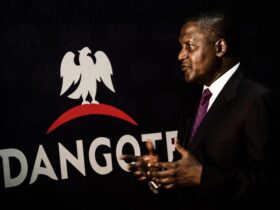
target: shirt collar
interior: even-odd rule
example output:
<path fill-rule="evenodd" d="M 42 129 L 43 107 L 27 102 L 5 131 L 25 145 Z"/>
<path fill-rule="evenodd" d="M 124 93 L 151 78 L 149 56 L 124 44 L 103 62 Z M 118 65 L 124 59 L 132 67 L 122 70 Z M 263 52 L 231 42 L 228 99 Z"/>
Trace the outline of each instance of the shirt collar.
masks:
<path fill-rule="evenodd" d="M 221 76 L 208 87 L 204 85 L 203 89 L 204 91 L 207 87 L 211 91 L 212 95 L 209 101 L 208 107 L 207 110 L 209 110 L 212 105 L 217 97 L 219 93 L 220 93 L 224 86 L 231 77 L 236 71 L 238 68 L 240 64 L 240 62 L 239 62 L 235 65 Z"/>
<path fill-rule="evenodd" d="M 232 68 L 227 71 L 215 81 L 208 87 L 204 85 L 203 90 L 207 88 L 209 88 L 212 93 L 212 94 L 219 93 L 224 86 L 231 77 L 236 71 L 238 68 L 240 64 L 240 62 L 237 63 L 237 64 L 232 67 Z"/>

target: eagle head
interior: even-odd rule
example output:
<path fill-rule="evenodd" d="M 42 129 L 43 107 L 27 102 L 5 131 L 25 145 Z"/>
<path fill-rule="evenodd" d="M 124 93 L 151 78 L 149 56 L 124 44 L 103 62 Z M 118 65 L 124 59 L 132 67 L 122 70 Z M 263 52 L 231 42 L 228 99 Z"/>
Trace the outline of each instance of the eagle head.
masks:
<path fill-rule="evenodd" d="M 91 50 L 87 47 L 85 47 L 80 50 L 77 51 L 81 54 L 82 54 L 86 55 L 91 54 Z"/>

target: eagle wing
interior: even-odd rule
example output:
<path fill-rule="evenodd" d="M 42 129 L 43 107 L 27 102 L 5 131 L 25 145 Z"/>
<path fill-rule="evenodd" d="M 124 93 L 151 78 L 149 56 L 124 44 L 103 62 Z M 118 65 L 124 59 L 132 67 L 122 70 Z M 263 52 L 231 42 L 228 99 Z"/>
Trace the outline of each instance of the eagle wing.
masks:
<path fill-rule="evenodd" d="M 61 76 L 63 80 L 62 82 L 62 86 L 60 95 L 64 94 L 74 82 L 75 85 L 79 80 L 81 76 L 81 73 L 80 66 L 76 65 L 74 61 L 75 54 L 74 53 L 69 51 L 64 56 L 61 63 L 60 70 L 60 76 Z"/>
<path fill-rule="evenodd" d="M 102 80 L 107 87 L 113 92 L 115 92 L 114 86 L 113 85 L 111 76 L 113 75 L 112 67 L 110 61 L 105 53 L 101 51 L 97 51 L 94 55 L 96 59 L 96 62 L 94 66 L 94 70 L 96 74 L 96 78 L 99 82 L 100 81 Z"/>

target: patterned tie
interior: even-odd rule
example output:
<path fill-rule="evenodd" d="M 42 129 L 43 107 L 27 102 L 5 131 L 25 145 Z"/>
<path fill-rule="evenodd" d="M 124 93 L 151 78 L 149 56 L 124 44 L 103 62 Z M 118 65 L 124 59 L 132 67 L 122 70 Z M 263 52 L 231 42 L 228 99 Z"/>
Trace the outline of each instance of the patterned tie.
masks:
<path fill-rule="evenodd" d="M 198 128 L 207 112 L 207 108 L 208 108 L 209 101 L 212 95 L 211 91 L 207 88 L 203 91 L 203 92 L 196 115 L 195 121 L 194 121 L 192 129 L 191 134 L 189 141 L 190 144 Z"/>

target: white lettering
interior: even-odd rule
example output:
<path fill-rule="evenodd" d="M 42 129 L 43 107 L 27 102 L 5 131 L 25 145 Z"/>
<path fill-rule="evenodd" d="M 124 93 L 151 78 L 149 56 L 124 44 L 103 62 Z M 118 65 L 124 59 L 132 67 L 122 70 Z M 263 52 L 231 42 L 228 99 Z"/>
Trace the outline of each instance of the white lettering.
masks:
<path fill-rule="evenodd" d="M 0 156 L 2 159 L 3 164 L 4 182 L 5 188 L 14 187 L 23 183 L 27 176 L 28 172 L 28 162 L 24 153 L 17 149 L 9 148 L 11 149 L 4 149 L 0 150 Z M 101 175 L 108 175 L 113 169 L 112 157 L 113 151 L 101 154 L 97 149 L 100 147 L 105 146 L 111 150 L 111 140 L 105 137 L 98 137 L 91 142 L 88 153 L 91 167 L 95 172 Z M 68 179 L 68 165 L 70 164 L 76 168 L 83 176 L 86 176 L 85 158 L 83 140 L 76 140 L 76 148 L 77 154 L 74 155 L 60 143 L 58 143 L 59 160 L 61 173 L 61 179 Z M 58 180 L 57 176 L 43 146 L 39 145 L 29 184 L 33 184 L 37 180 L 39 175 L 44 175 L 54 180 Z M 124 135 L 118 140 L 115 151 L 116 159 L 121 169 L 127 172 L 127 163 L 118 157 L 123 154 L 124 148 L 127 144 L 132 147 L 133 152 L 135 156 L 141 156 L 141 149 L 138 141 L 134 136 L 126 134 Z M 167 131 L 165 133 L 168 161 L 172 161 L 173 159 L 175 148 L 175 143 L 174 139 L 177 135 L 177 131 Z M 156 141 L 162 140 L 162 133 L 157 133 L 141 134 L 142 142 L 151 141 L 156 149 Z M 18 174 L 16 174 L 15 170 L 10 171 L 15 166 L 11 166 L 14 162 L 11 158 L 18 160 L 20 165 Z M 104 158 L 104 163 L 99 162 L 100 158 Z M 156 152 L 161 155 L 160 151 Z"/>
<path fill-rule="evenodd" d="M 31 177 L 30 182 L 29 184 L 33 184 L 37 179 L 39 174 L 44 175 L 45 175 L 51 178 L 52 179 L 56 180 L 58 179 L 50 162 L 44 149 L 42 145 L 39 145 L 39 147 L 36 158 L 32 173 Z M 41 162 L 43 162 L 45 166 L 46 167 L 41 167 Z"/>
<path fill-rule="evenodd" d="M 5 188 L 14 187 L 20 185 L 25 179 L 27 175 L 28 169 L 28 167 L 27 160 L 25 156 L 20 150 L 11 148 L 12 149 L 8 149 L 0 150 L 0 155 L 2 158 L 3 164 L 4 182 Z M 21 167 L 20 172 L 17 176 L 13 178 L 11 177 L 10 164 L 9 158 L 16 158 L 19 162 Z"/>
<path fill-rule="evenodd" d="M 98 164 L 96 160 L 96 150 L 98 146 L 103 145 L 104 145 L 110 148 L 110 139 L 103 137 L 98 137 L 91 143 L 89 151 L 89 158 L 91 166 L 98 174 L 104 175 L 110 173 L 112 170 L 112 157 L 110 153 L 104 154 L 103 155 L 106 161 L 106 166 L 103 166 L 103 167 Z"/>
<path fill-rule="evenodd" d="M 83 144 L 82 140 L 77 140 L 76 143 L 77 150 L 77 154 L 78 158 L 77 158 L 73 155 L 60 143 L 59 144 L 60 163 L 61 171 L 61 177 L 62 179 L 66 179 L 68 178 L 67 161 L 67 160 L 77 169 L 85 176 L 86 175 L 85 168 L 84 153 L 83 148 Z"/>
<path fill-rule="evenodd" d="M 158 140 L 162 140 L 162 134 L 160 133 L 151 133 L 149 134 L 143 134 L 141 135 L 142 139 L 142 142 L 152 141 L 153 144 L 155 149 L 156 149 L 156 146 L 155 141 Z"/>
<path fill-rule="evenodd" d="M 175 151 L 175 138 L 177 137 L 177 133 L 179 132 L 175 131 L 168 131 L 170 132 L 166 132 L 166 141 L 167 149 L 168 161 L 171 162 L 173 160 L 174 156 L 173 152 Z"/>
<path fill-rule="evenodd" d="M 129 135 L 123 135 L 119 140 L 116 148 L 116 152 L 117 160 L 119 164 L 119 165 L 123 170 L 128 171 L 127 168 L 127 164 L 124 160 L 120 160 L 119 157 L 122 153 L 123 148 L 125 144 L 130 143 L 133 148 L 135 157 L 141 155 L 140 147 L 138 142 L 133 136 Z"/>

